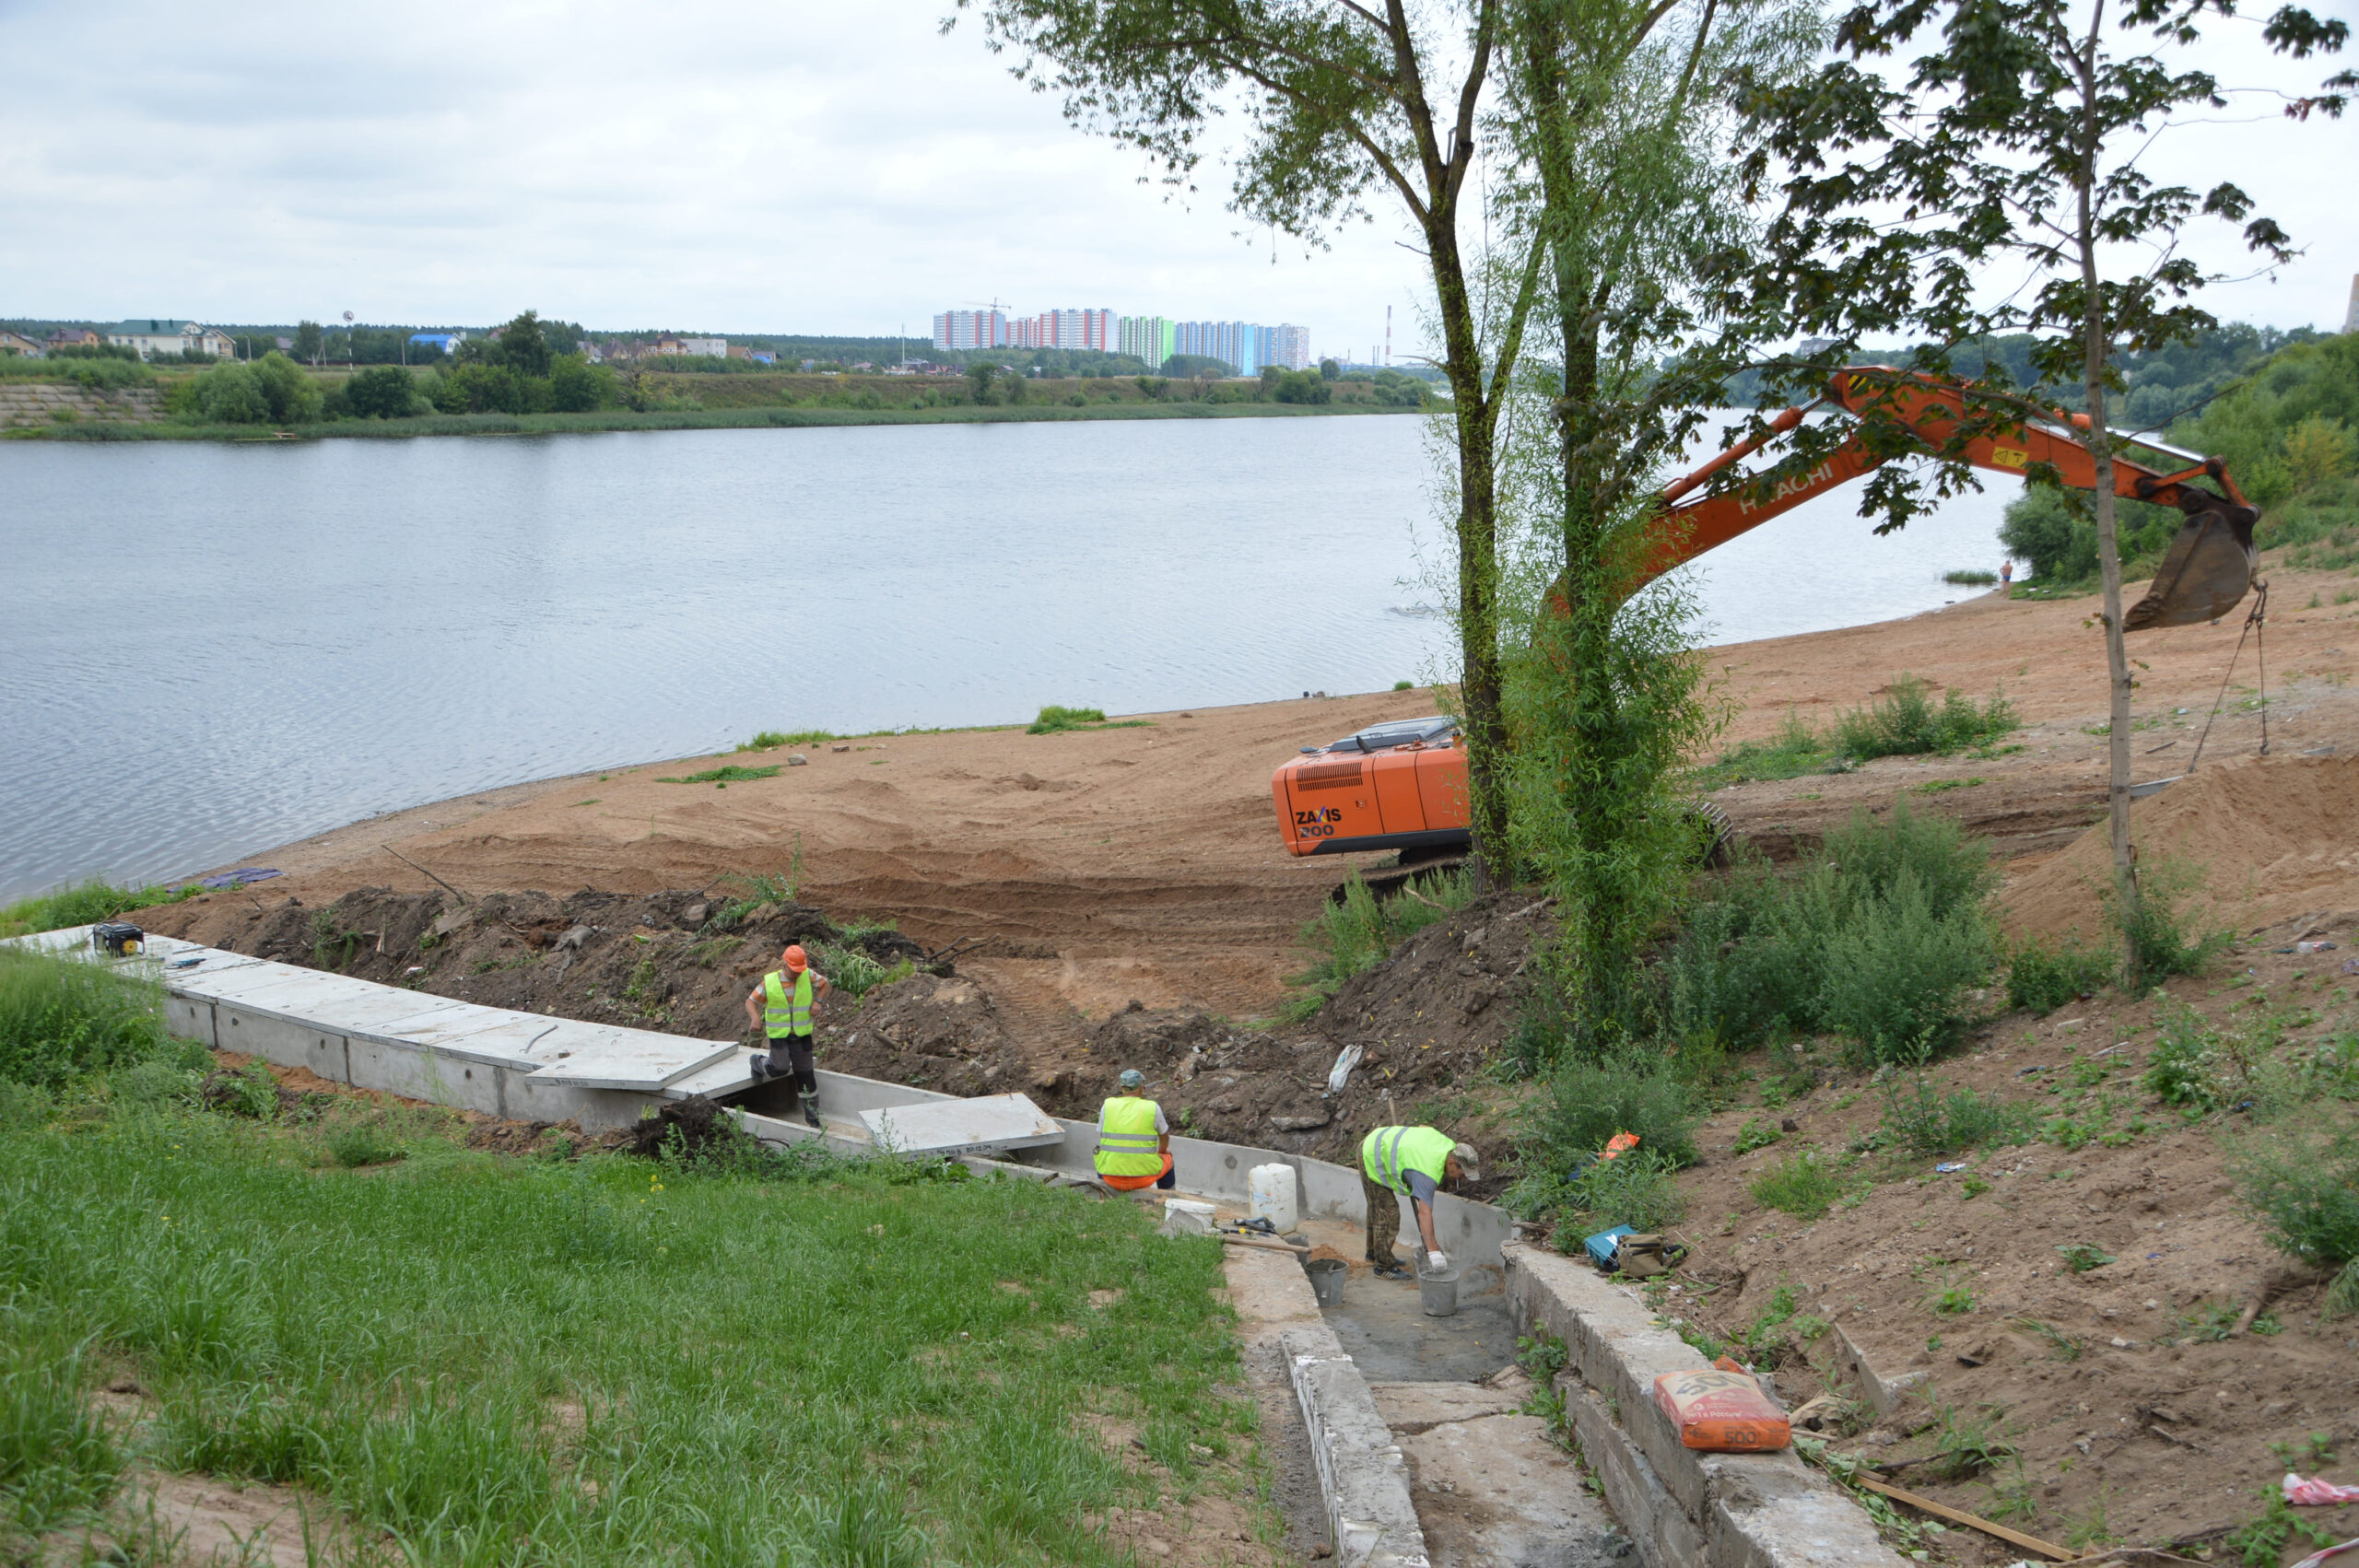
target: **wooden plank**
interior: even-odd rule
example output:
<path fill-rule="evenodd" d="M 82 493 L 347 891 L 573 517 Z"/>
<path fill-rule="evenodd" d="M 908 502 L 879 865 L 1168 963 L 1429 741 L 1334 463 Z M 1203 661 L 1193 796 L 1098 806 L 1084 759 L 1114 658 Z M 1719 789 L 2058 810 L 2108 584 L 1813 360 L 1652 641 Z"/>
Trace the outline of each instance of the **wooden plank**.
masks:
<path fill-rule="evenodd" d="M 1850 1478 L 1858 1484 L 1948 1521 L 1966 1526 L 2010 1543 L 2060 1561 L 2071 1561 L 2083 1555 L 2077 1551 L 2010 1528 L 1860 1473 Z"/>

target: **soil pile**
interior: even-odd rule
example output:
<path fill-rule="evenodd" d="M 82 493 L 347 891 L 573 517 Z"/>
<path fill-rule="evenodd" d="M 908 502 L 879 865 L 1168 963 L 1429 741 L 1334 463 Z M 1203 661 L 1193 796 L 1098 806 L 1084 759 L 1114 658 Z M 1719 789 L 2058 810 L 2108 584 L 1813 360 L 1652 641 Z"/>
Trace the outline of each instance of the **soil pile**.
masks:
<path fill-rule="evenodd" d="M 2325 916 L 2359 907 L 2359 756 L 2248 758 L 2201 770 L 2132 805 L 2131 837 L 2148 874 L 2175 860 L 2201 869 L 2205 882 L 2184 907 L 2192 930 L 2225 925 L 2246 930 L 2303 916 Z M 2020 879 L 2002 895 L 2007 922 L 2013 933 L 2059 940 L 2072 932 L 2101 942 L 2105 925 L 2098 894 L 2111 880 L 2107 828 L 2100 822 L 2062 852 Z"/>
<path fill-rule="evenodd" d="M 744 996 L 789 942 L 847 948 L 886 966 L 924 954 L 919 945 L 894 930 L 868 930 L 851 940 L 819 910 L 792 901 L 762 905 L 723 930 L 714 926 L 726 908 L 698 893 L 671 892 L 640 896 L 584 891 L 561 899 L 538 892 L 491 895 L 464 905 L 445 893 L 411 894 L 367 887 L 315 909 L 290 896 L 273 905 L 243 899 L 174 906 L 149 913 L 151 929 L 217 947 L 489 1005 L 716 1039 L 746 1036 Z"/>

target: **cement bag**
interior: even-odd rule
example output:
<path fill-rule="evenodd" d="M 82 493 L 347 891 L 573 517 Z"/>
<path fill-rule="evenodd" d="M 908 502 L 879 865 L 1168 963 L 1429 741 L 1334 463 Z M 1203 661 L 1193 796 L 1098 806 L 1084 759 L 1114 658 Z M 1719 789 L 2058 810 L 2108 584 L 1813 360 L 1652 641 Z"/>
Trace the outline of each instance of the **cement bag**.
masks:
<path fill-rule="evenodd" d="M 1790 1432 L 1788 1416 L 1764 1394 L 1753 1377 L 1742 1372 L 1708 1368 L 1659 1375 L 1652 1392 L 1657 1405 L 1674 1422 L 1684 1446 L 1693 1449 L 1738 1452 L 1778 1450 L 1788 1446 Z"/>

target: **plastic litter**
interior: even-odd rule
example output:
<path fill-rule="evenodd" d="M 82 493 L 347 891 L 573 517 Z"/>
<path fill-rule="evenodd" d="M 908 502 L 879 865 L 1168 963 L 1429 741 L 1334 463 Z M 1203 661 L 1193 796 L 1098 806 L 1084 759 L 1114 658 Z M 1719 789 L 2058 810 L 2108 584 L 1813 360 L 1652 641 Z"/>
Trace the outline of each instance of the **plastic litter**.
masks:
<path fill-rule="evenodd" d="M 2336 1505 L 2359 1502 L 2359 1485 L 2342 1485 L 2318 1479 L 2305 1479 L 2290 1470 L 2282 1480 L 2281 1486 L 2284 1501 L 2291 1505 Z"/>
<path fill-rule="evenodd" d="M 2305 941 L 2294 943 L 2294 950 L 2297 954 L 2307 955 L 2335 950 L 2338 944 L 2332 942 L 2321 941 Z"/>
<path fill-rule="evenodd" d="M 1653 1385 L 1653 1399 L 1678 1429 L 1684 1446 L 1692 1449 L 1733 1452 L 1760 1452 L 1786 1448 L 1791 1437 L 1789 1418 L 1764 1394 L 1757 1382 L 1743 1371 L 1716 1367 L 1659 1375 Z"/>
<path fill-rule="evenodd" d="M 244 867 L 229 872 L 199 879 L 195 885 L 209 889 L 219 890 L 276 878 L 284 874 L 276 869 Z"/>
<path fill-rule="evenodd" d="M 1344 1092 L 1352 1071 L 1362 1059 L 1364 1047 L 1356 1044 L 1347 1047 L 1342 1051 L 1332 1067 L 1327 1080 L 1327 1087 L 1330 1094 L 1340 1094 Z"/>
<path fill-rule="evenodd" d="M 2318 1568 L 2330 1559 L 2359 1547 L 2359 1537 L 2351 1540 L 2325 1549 L 2297 1562 L 2291 1568 Z"/>
<path fill-rule="evenodd" d="M 1949 1174 L 1966 1169 L 1965 1162 L 1938 1163 L 1935 1168 L 1938 1174 Z"/>

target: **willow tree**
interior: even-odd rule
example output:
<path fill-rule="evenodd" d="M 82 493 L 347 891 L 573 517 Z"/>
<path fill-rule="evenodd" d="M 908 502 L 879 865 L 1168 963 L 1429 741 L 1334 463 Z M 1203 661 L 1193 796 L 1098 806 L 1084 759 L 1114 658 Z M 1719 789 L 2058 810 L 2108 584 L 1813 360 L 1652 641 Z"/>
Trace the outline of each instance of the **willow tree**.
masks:
<path fill-rule="evenodd" d="M 2200 64 L 2204 26 L 2234 16 L 2236 0 L 1860 0 L 1837 30 L 1838 57 L 1805 85 L 1765 87 L 1752 103 L 1762 135 L 1751 167 L 1756 181 L 1784 172 L 1785 211 L 1770 229 L 1766 265 L 1749 280 L 1753 299 L 1785 310 L 1790 330 L 1828 337 L 1834 356 L 1848 353 L 1863 330 L 1907 331 L 1926 340 L 1916 368 L 1946 371 L 1950 349 L 2005 330 L 2038 334 L 2034 385 L 2019 395 L 1990 368 L 1967 395 L 1966 420 L 1943 450 L 1940 484 L 1956 483 L 1958 443 L 1970 432 L 2006 427 L 2070 389 L 2086 411 L 2109 681 L 2109 802 L 2115 905 L 2133 979 L 2149 959 L 2129 829 L 2132 681 L 2125 647 L 2108 405 L 2122 353 L 2157 350 L 2216 325 L 2193 297 L 2216 278 L 2182 249 L 2182 231 L 2199 216 L 2241 225 L 2243 241 L 2268 267 L 2294 254 L 2288 236 L 2229 181 L 2201 192 L 2158 178 L 2150 167 L 2165 132 L 2226 107 L 2220 82 Z M 2284 4 L 2261 29 L 2272 50 L 2299 58 L 2341 50 L 2348 26 Z M 2344 72 L 2321 94 L 2289 100 L 2290 118 L 2340 114 L 2353 76 Z M 1877 477 L 1893 524 L 1915 503 L 1907 475 L 1890 470 Z M 1895 80 L 1872 63 L 1921 47 Z M 1824 364 L 1797 366 L 1803 380 L 1824 380 Z M 1985 284 L 1995 275 L 2013 290 L 2001 298 Z"/>
<path fill-rule="evenodd" d="M 1508 669 L 1519 845 L 1557 888 L 1565 930 L 1556 972 L 1567 1031 L 1591 1043 L 1644 1026 L 1632 1009 L 1636 954 L 1668 914 L 1696 843 L 1677 773 L 1714 727 L 1690 633 L 1690 595 L 1669 584 L 1632 597 L 1661 540 L 1657 494 L 1742 358 L 1743 340 L 1710 315 L 1711 280 L 1729 270 L 1752 236 L 1735 171 L 1721 152 L 1735 119 L 1727 87 L 1740 66 L 1766 80 L 1801 67 L 1821 38 L 1815 7 L 1802 0 L 1519 0 L 1508 33 L 1502 111 L 1493 121 L 1501 146 L 1498 225 L 1509 258 L 1534 245 L 1544 257 L 1517 417 L 1510 421 L 1506 490 L 1522 584 Z"/>
<path fill-rule="evenodd" d="M 981 14 L 988 46 L 1016 57 L 1011 72 L 1038 90 L 1061 94 L 1067 121 L 1141 149 L 1174 186 L 1187 186 L 1226 114 L 1241 123 L 1242 144 L 1231 158 L 1234 210 L 1315 244 L 1388 201 L 1414 225 L 1428 269 L 1449 388 L 1461 708 L 1478 880 L 1512 874 L 1501 695 L 1496 448 L 1499 421 L 1538 276 L 1536 248 L 1496 299 L 1473 279 L 1462 228 L 1470 220 L 1469 179 L 1510 0 L 1358 3 L 1355 0 L 957 0 Z"/>

